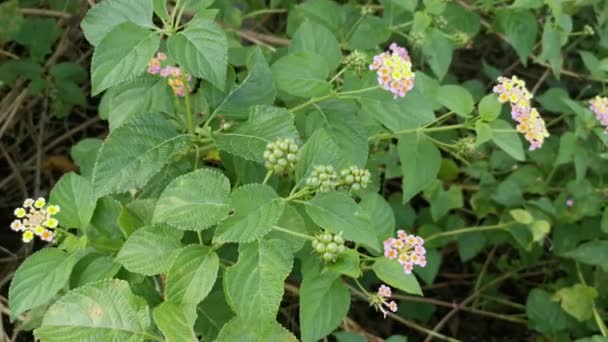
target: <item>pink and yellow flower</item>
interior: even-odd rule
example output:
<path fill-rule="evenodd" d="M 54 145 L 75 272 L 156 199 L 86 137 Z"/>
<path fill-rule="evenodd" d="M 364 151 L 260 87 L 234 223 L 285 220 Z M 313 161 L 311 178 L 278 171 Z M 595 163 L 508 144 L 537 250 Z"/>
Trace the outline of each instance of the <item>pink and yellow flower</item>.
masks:
<path fill-rule="evenodd" d="M 597 119 L 601 125 L 605 127 L 605 130 L 608 134 L 608 98 L 604 97 L 597 96 L 590 101 L 590 110 L 595 114 Z"/>
<path fill-rule="evenodd" d="M 60 207 L 56 205 L 47 205 L 46 200 L 41 197 L 36 200 L 30 199 L 25 200 L 22 207 L 15 209 L 14 213 L 17 219 L 12 222 L 10 227 L 13 231 L 22 232 L 22 240 L 27 243 L 31 241 L 35 236 L 39 236 L 44 241 L 52 242 L 54 237 L 52 230 L 58 226 L 59 221 L 51 216 L 60 212 Z"/>
<path fill-rule="evenodd" d="M 415 265 L 422 267 L 426 266 L 426 249 L 423 247 L 424 241 L 421 237 L 409 234 L 402 230 L 397 230 L 397 238 L 389 238 L 384 241 L 384 253 L 385 257 L 391 260 L 397 259 L 397 260 L 403 267 L 404 273 L 411 274 Z"/>
<path fill-rule="evenodd" d="M 377 293 L 370 296 L 370 304 L 383 313 L 385 319 L 389 311 L 394 313 L 399 309 L 395 301 L 387 301 L 387 299 L 391 297 L 392 293 L 391 288 L 383 284 L 380 287 Z"/>
<path fill-rule="evenodd" d="M 414 87 L 415 74 L 412 70 L 412 64 L 407 49 L 392 43 L 389 47 L 389 51 L 387 51 L 375 56 L 372 63 L 369 67 L 370 70 L 375 70 L 377 74 L 377 79 L 380 86 L 384 89 L 392 92 L 394 98 L 403 97 Z"/>

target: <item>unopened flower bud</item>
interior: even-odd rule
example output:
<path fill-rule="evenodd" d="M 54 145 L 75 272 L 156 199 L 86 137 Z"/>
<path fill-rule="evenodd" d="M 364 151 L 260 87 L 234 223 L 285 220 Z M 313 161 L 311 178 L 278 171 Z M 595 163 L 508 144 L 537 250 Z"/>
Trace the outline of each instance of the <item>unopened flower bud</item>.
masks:
<path fill-rule="evenodd" d="M 357 166 L 351 166 L 350 168 L 341 170 L 340 174 L 342 187 L 347 190 L 352 191 L 356 191 L 361 189 L 366 188 L 370 181 L 371 177 L 369 170 L 356 167 Z"/>
<path fill-rule="evenodd" d="M 347 69 L 357 72 L 359 74 L 363 73 L 367 68 L 368 62 L 368 57 L 365 53 L 358 50 L 355 50 L 344 59 L 344 63 Z"/>
<path fill-rule="evenodd" d="M 583 29 L 584 34 L 588 36 L 593 36 L 595 33 L 593 28 L 589 25 L 585 25 Z"/>
<path fill-rule="evenodd" d="M 267 169 L 281 175 L 283 175 L 293 170 L 298 159 L 299 148 L 294 139 L 289 138 L 287 139 L 279 138 L 276 140 L 268 144 L 263 154 L 264 164 Z"/>
<path fill-rule="evenodd" d="M 335 261 L 337 257 L 336 254 L 327 252 L 323 254 L 323 259 L 327 262 L 333 262 Z"/>
<path fill-rule="evenodd" d="M 313 169 L 310 176 L 307 178 L 306 185 L 319 191 L 320 192 L 326 192 L 332 190 L 337 186 L 338 176 L 332 166 L 316 165 Z"/>

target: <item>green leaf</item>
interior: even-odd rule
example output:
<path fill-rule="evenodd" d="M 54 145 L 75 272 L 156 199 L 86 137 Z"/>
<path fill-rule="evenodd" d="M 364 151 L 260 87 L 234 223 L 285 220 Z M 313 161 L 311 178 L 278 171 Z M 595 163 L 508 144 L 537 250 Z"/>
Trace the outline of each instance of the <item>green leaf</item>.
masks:
<path fill-rule="evenodd" d="M 132 188 L 140 188 L 166 164 L 170 161 L 172 157 L 186 145 L 187 139 L 186 135 L 179 135 L 171 123 L 159 114 L 145 113 L 134 117 L 122 126 L 111 132 L 100 150 L 93 173 L 92 179 L 96 198 L 108 194 L 127 191 Z"/>
<path fill-rule="evenodd" d="M 96 205 L 96 201 L 93 196 L 93 189 L 91 183 L 85 178 L 74 173 L 68 173 L 61 177 L 51 192 L 50 199 L 50 203 L 60 206 L 61 211 L 54 216 L 59 220 L 62 227 L 69 228 L 74 228 L 85 229 L 88 225 L 92 217 Z"/>
<path fill-rule="evenodd" d="M 568 318 L 557 302 L 553 301 L 550 294 L 540 289 L 533 289 L 528 295 L 526 303 L 526 312 L 528 319 L 528 326 L 533 329 L 542 333 L 549 334 L 558 332 L 567 328 Z"/>
<path fill-rule="evenodd" d="M 226 72 L 228 64 L 228 43 L 223 29 L 211 20 L 199 18 L 190 22 L 183 31 L 169 37 L 167 44 L 169 55 L 173 57 L 186 72 L 209 81 L 213 86 L 222 91 L 225 89 L 226 81 Z"/>
<path fill-rule="evenodd" d="M 329 68 L 324 58 L 316 54 L 304 51 L 300 51 L 281 58 L 274 63 L 271 68 L 278 89 L 295 96 L 304 97 L 316 97 L 325 95 L 329 93 L 331 86 L 326 80 L 329 74 Z"/>
<path fill-rule="evenodd" d="M 421 127 L 435 120 L 435 115 L 429 101 L 418 91 L 415 89 L 402 98 L 394 99 L 390 93 L 383 90 L 371 91 L 366 93 L 359 101 L 361 104 L 361 110 L 382 124 L 393 132 Z"/>
<path fill-rule="evenodd" d="M 29 19 L 23 22 L 20 30 L 15 37 L 15 41 L 26 47 L 33 60 L 37 62 L 42 62 L 49 53 L 50 55 L 52 46 L 59 37 L 61 37 L 61 31 L 58 26 L 56 20 L 51 18 L 46 18 L 44 19 Z"/>
<path fill-rule="evenodd" d="M 120 269 L 121 265 L 113 261 L 113 257 L 94 252 L 87 255 L 78 261 L 73 268 L 70 278 L 70 288 L 75 288 L 94 282 L 105 279 L 112 279 Z"/>
<path fill-rule="evenodd" d="M 130 80 L 144 73 L 148 62 L 158 49 L 160 41 L 160 37 L 156 32 L 148 30 L 130 22 L 126 22 L 115 27 L 101 42 L 94 52 L 91 64 L 92 95 L 96 95 L 109 88 Z"/>
<path fill-rule="evenodd" d="M 544 25 L 542 40 L 542 48 L 540 56 L 539 54 L 539 59 L 545 60 L 550 63 L 554 76 L 559 79 L 563 61 L 563 58 L 561 50 L 561 45 L 562 35 L 558 28 L 553 24 L 551 20 L 547 20 Z"/>
<path fill-rule="evenodd" d="M 89 226 L 85 230 L 88 244 L 98 250 L 114 254 L 119 250 L 124 242 L 125 236 L 118 223 L 118 218 L 122 209 L 121 203 L 108 195 L 99 199 Z"/>
<path fill-rule="evenodd" d="M 373 266 L 373 270 L 379 279 L 391 286 L 411 294 L 422 295 L 422 291 L 418 282 L 413 274 L 405 274 L 403 268 L 397 260 L 392 260 L 382 257 L 375 262 Z"/>
<path fill-rule="evenodd" d="M 358 278 L 362 276 L 362 271 L 360 265 L 360 261 L 359 252 L 353 249 L 347 249 L 344 253 L 340 254 L 338 258 L 335 262 L 327 264 L 326 269 L 336 273 L 343 274 L 352 278 Z"/>
<path fill-rule="evenodd" d="M 186 304 L 196 305 L 205 299 L 211 290 L 216 280 L 219 267 L 219 258 L 216 253 L 212 251 L 207 247 L 199 245 L 189 245 L 181 250 L 175 256 L 167 273 L 166 290 L 167 299 L 172 302 L 179 304 Z"/>
<path fill-rule="evenodd" d="M 359 209 L 362 215 L 368 217 L 378 238 L 378 240 L 383 241 L 393 234 L 396 223 L 395 215 L 389 203 L 380 194 L 369 192 L 360 196 L 361 200 L 359 204 Z"/>
<path fill-rule="evenodd" d="M 445 85 L 438 89 L 436 97 L 439 102 L 450 110 L 463 117 L 468 117 L 474 108 L 474 99 L 467 89 L 463 87 L 455 85 Z"/>
<path fill-rule="evenodd" d="M 72 146 L 70 154 L 75 163 L 79 167 L 79 171 L 82 176 L 90 180 L 93 172 L 94 165 L 103 142 L 102 140 L 95 138 L 87 138 L 80 140 L 77 144 Z"/>
<path fill-rule="evenodd" d="M 605 207 L 603 211 L 601 220 L 601 224 L 600 227 L 602 232 L 608 234 L 608 207 Z"/>
<path fill-rule="evenodd" d="M 287 243 L 280 240 L 257 240 L 259 241 L 247 244 L 241 244 L 239 250 L 239 257 L 237 263 L 227 269 L 224 279 L 224 286 L 229 304 L 237 316 L 253 325 L 252 330 L 263 327 L 263 323 L 275 321 L 283 295 L 284 290 L 283 286 L 285 280 L 290 273 L 293 265 L 293 256 Z"/>
<path fill-rule="evenodd" d="M 350 305 L 350 294 L 347 287 L 341 282 L 338 274 L 331 272 L 325 272 L 315 277 L 309 278 L 305 277 L 300 288 L 300 322 L 301 338 L 303 342 L 310 342 L 317 341 L 326 336 L 336 329 L 347 315 Z"/>
<path fill-rule="evenodd" d="M 354 200 L 346 194 L 341 192 L 327 192 L 317 194 L 314 198 L 306 202 L 306 211 L 315 223 L 321 227 L 335 234 L 342 233 L 346 240 L 351 240 L 364 245 L 379 252 L 380 248 L 379 240 L 369 220 L 360 212 L 358 207 Z"/>
<path fill-rule="evenodd" d="M 494 131 L 493 134 L 492 141 L 501 149 L 508 154 L 513 158 L 518 161 L 525 161 L 525 155 L 523 145 L 517 132 L 513 129 L 511 125 L 505 121 L 500 119 L 494 121 L 489 124 L 495 130 L 500 130 L 498 131 Z M 511 131 L 504 131 L 506 130 L 513 130 Z"/>
<path fill-rule="evenodd" d="M 532 223 L 534 220 L 534 218 L 531 213 L 525 210 L 521 209 L 514 209 L 509 211 L 509 213 L 514 220 L 519 223 L 528 225 Z"/>
<path fill-rule="evenodd" d="M 436 222 L 449 212 L 450 210 L 460 208 L 463 206 L 463 202 L 462 189 L 457 186 L 451 186 L 448 191 L 444 191 L 443 188 L 438 189 L 437 194 L 430 199 L 431 209 L 431 215 L 434 221 Z"/>
<path fill-rule="evenodd" d="M 416 267 L 414 270 L 415 274 L 421 279 L 428 285 L 432 285 L 439 271 L 442 261 L 442 256 L 437 250 L 433 249 L 427 249 L 426 259 L 428 264 L 424 267 Z"/>
<path fill-rule="evenodd" d="M 338 4 L 329 0 L 309 0 L 297 6 L 296 11 L 295 9 L 296 14 L 302 14 L 304 18 L 322 24 L 333 32 L 338 37 L 344 26 L 343 12 Z"/>
<path fill-rule="evenodd" d="M 0 45 L 11 40 L 18 34 L 21 28 L 23 21 L 23 16 L 19 9 L 18 0 L 10 0 L 0 4 L 0 22 L 2 23 L 2 27 L 0 27 Z"/>
<path fill-rule="evenodd" d="M 391 34 L 390 28 L 387 25 L 387 21 L 375 16 L 364 16 L 360 21 L 354 30 L 348 41 L 348 44 L 351 49 L 357 49 L 368 50 L 377 48 L 377 46 L 385 42 L 390 38 Z"/>
<path fill-rule="evenodd" d="M 158 200 L 150 198 L 146 199 L 137 199 L 125 205 L 121 211 L 118 219 L 120 227 L 125 233 L 127 237 L 141 227 L 152 225 L 152 217 Z"/>
<path fill-rule="evenodd" d="M 160 18 L 167 23 L 170 19 L 166 4 L 167 0 L 153 0 L 153 5 L 154 13 Z"/>
<path fill-rule="evenodd" d="M 142 342 L 152 334 L 147 332 L 150 325 L 149 309 L 144 299 L 133 295 L 126 281 L 118 280 L 104 280 L 89 284 L 71 291 L 51 306 L 44 317 L 42 326 L 34 332 L 36 337 L 46 342 L 81 341 L 117 341 Z"/>
<path fill-rule="evenodd" d="M 580 245 L 573 250 L 564 254 L 565 257 L 573 259 L 584 264 L 597 265 L 601 267 L 606 271 L 608 271 L 608 240 L 595 240 L 593 241 L 586 242 Z"/>
<path fill-rule="evenodd" d="M 433 28 L 426 36 L 424 40 L 424 44 L 422 48 L 422 52 L 425 57 L 431 69 L 440 81 L 445 76 L 449 69 L 452 59 L 454 48 L 455 50 L 454 44 L 450 38 L 446 37 L 445 33 L 437 29 Z"/>
<path fill-rule="evenodd" d="M 435 145 L 421 134 L 406 134 L 399 137 L 398 148 L 403 176 L 403 199 L 404 203 L 408 201 L 418 193 L 426 188 L 436 177 L 439 171 L 441 164 L 441 154 Z"/>
<path fill-rule="evenodd" d="M 248 60 L 248 75 L 242 82 L 233 89 L 220 106 L 218 110 L 230 117 L 245 117 L 250 110 L 250 107 L 254 105 L 270 105 L 274 103 L 277 93 L 274 82 L 273 76 L 267 61 L 259 48 L 255 48 Z"/>
<path fill-rule="evenodd" d="M 578 139 L 574 133 L 568 131 L 563 133 L 560 137 L 560 142 L 558 151 L 555 163 L 556 166 L 568 163 L 573 161 L 575 153 L 575 149 L 577 144 Z"/>
<path fill-rule="evenodd" d="M 479 146 L 492 139 L 493 135 L 493 132 L 490 126 L 486 123 L 480 120 L 479 120 L 475 122 L 475 131 L 476 135 L 475 146 Z"/>
<path fill-rule="evenodd" d="M 11 282 L 9 290 L 9 306 L 12 320 L 22 313 L 37 306 L 46 303 L 56 295 L 67 283 L 73 267 L 77 260 L 75 255 L 68 256 L 64 251 L 54 248 L 46 248 L 29 256 L 16 271 Z"/>
<path fill-rule="evenodd" d="M 472 259 L 476 256 L 482 251 L 486 244 L 486 238 L 483 232 L 472 232 L 468 233 L 462 234 L 458 236 L 458 250 L 460 259 L 463 263 L 468 261 Z M 427 263 L 428 266 L 428 260 Z"/>
<path fill-rule="evenodd" d="M 532 12 L 525 10 L 520 10 L 507 9 L 503 10 L 497 11 L 495 25 L 497 29 L 505 34 L 507 40 L 513 47 L 517 53 L 523 65 L 527 65 L 527 60 L 533 49 L 536 42 L 536 38 L 538 30 L 536 21 L 536 17 Z"/>
<path fill-rule="evenodd" d="M 153 6 L 151 0 L 106 0 L 99 3 L 89 10 L 82 22 L 81 26 L 87 39 L 92 45 L 96 46 L 100 44 L 105 36 L 117 26 L 126 22 L 130 22 L 141 26 L 150 28 L 154 27 L 152 20 L 153 10 Z"/>
<path fill-rule="evenodd" d="M 176 228 L 183 230 L 194 230 L 198 231 L 206 229 L 214 225 L 227 216 L 229 210 L 228 199 L 230 192 L 230 183 L 227 177 L 220 172 L 209 169 L 200 169 L 174 179 L 163 191 L 157 203 L 154 213 L 153 222 L 164 222 Z"/>
<path fill-rule="evenodd" d="M 330 133 L 327 129 L 318 129 L 307 141 L 300 150 L 298 163 L 296 165 L 295 176 L 296 174 L 297 185 L 303 184 L 312 171 L 315 165 L 333 165 L 337 167 L 347 166 L 345 165 L 337 165 L 341 163 L 341 150 L 333 140 Z"/>
<path fill-rule="evenodd" d="M 338 67 L 342 59 L 342 55 L 339 43 L 333 33 L 322 25 L 308 20 L 301 24 L 300 26 L 293 36 L 292 41 L 289 47 L 289 53 L 292 54 L 300 51 L 313 53 L 322 57 L 331 71 Z"/>
<path fill-rule="evenodd" d="M 217 228 L 213 239 L 214 243 L 235 242 L 243 243 L 252 241 L 260 238 L 267 234 L 278 221 L 282 214 L 285 205 L 285 201 L 277 195 L 273 188 L 267 185 L 257 184 L 249 184 L 240 187 L 233 192 L 230 198 L 229 206 L 234 210 L 235 214 L 227 218 L 220 223 Z"/>
<path fill-rule="evenodd" d="M 104 95 L 100 104 L 99 111 L 100 117 L 108 119 L 111 131 L 121 126 L 132 117 L 141 113 L 156 112 L 160 112 L 173 114 L 174 109 L 173 107 L 174 97 L 165 79 L 150 75 L 144 75 L 133 80 L 125 82 L 108 90 Z"/>
<path fill-rule="evenodd" d="M 307 223 L 295 207 L 286 204 L 283 213 L 276 226 L 286 230 L 300 234 L 308 235 L 309 233 L 307 229 Z M 293 253 L 295 253 L 301 249 L 308 241 L 292 234 L 283 232 L 278 230 L 273 230 L 265 236 L 265 239 L 279 239 L 288 243 Z"/>
<path fill-rule="evenodd" d="M 290 332 L 278 323 L 276 321 L 266 322 L 253 329 L 250 322 L 240 317 L 236 317 L 224 325 L 215 342 L 231 342 L 236 341 L 259 342 L 273 341 L 290 342 L 298 342 L 297 338 Z"/>
<path fill-rule="evenodd" d="M 196 310 L 196 306 L 182 304 L 178 304 L 169 301 L 164 302 L 153 310 L 153 314 L 154 320 L 165 337 L 165 341 L 170 342 L 179 342 L 198 341 L 193 329 L 197 315 Z"/>
<path fill-rule="evenodd" d="M 502 106 L 498 100 L 496 94 L 488 94 L 482 98 L 478 105 L 479 114 L 482 120 L 490 122 L 498 118 L 500 114 Z"/>
<path fill-rule="evenodd" d="M 601 67 L 601 63 L 599 59 L 593 53 L 586 51 L 580 50 L 578 51 L 585 66 L 590 72 L 593 76 L 602 79 L 606 77 L 606 72 L 603 71 Z"/>
<path fill-rule="evenodd" d="M 591 319 L 593 316 L 593 311 L 594 300 L 598 297 L 598 292 L 594 288 L 581 284 L 575 284 L 573 286 L 561 289 L 555 293 L 554 298 L 558 299 L 561 303 L 561 306 L 563 310 L 581 322 Z"/>
<path fill-rule="evenodd" d="M 234 129 L 213 135 L 213 138 L 219 149 L 252 161 L 263 163 L 263 154 L 268 143 L 272 142 L 278 138 L 289 138 L 298 139 L 298 133 L 294 125 L 294 115 L 286 109 L 270 106 L 256 106 L 251 108 L 248 121 L 235 127 Z"/>
<path fill-rule="evenodd" d="M 166 225 L 153 225 L 155 226 L 145 227 L 138 230 L 129 237 L 120 250 L 115 260 L 120 263 L 129 271 L 146 275 L 154 275 L 166 272 L 170 267 L 173 255 L 181 246 L 180 241 L 184 233 Z"/>

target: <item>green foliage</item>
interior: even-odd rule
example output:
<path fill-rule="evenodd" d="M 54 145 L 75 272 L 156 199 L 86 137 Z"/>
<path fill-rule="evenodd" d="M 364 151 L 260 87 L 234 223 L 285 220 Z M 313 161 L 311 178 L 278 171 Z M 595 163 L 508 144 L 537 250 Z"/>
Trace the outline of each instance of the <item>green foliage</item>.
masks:
<path fill-rule="evenodd" d="M 62 176 L 50 192 L 49 204 L 59 205 L 58 227 L 25 216 L 11 225 L 16 231 L 52 228 L 56 245 L 30 255 L 16 272 L 9 289 L 10 317 L 42 341 L 99 341 L 318 341 L 332 334 L 337 341 L 358 341 L 366 337 L 336 330 L 358 325 L 370 334 L 391 333 L 383 327 L 366 329 L 375 312 L 393 312 L 391 300 L 399 301 L 398 321 L 410 327 L 434 321 L 435 306 L 453 302 L 462 313 L 517 323 L 532 340 L 586 340 L 608 334 L 605 324 L 608 271 L 608 212 L 605 182 L 608 156 L 602 100 L 594 97 L 606 95 L 608 33 L 605 3 L 520 0 L 511 3 L 383 0 L 372 2 L 318 0 L 261 2 L 238 0 L 104 0 L 91 7 L 80 24 L 93 49 L 90 73 L 91 96 L 101 95 L 97 114 L 110 125 L 106 139 L 83 138 L 69 152 L 79 171 Z M 76 106 L 89 111 L 86 69 L 53 54 L 72 36 L 61 18 L 80 9 L 70 1 L 48 0 L 49 12 L 31 11 L 36 1 L 0 3 L 0 55 L 0 87 L 24 87 L 20 102 L 48 95 L 45 105 L 54 120 L 67 120 Z M 448 331 L 440 322 L 432 335 L 449 341 Z M 422 298 L 421 279 L 427 296 L 449 294 L 449 301 Z M 392 287 L 393 296 L 377 292 L 381 283 Z M 348 175 L 365 175 L 356 188 Z M 446 293 L 440 283 L 459 285 Z M 455 271 L 475 275 L 455 279 Z M 404 341 L 395 335 L 386 341 Z M 45 19 L 28 17 L 45 13 Z"/>

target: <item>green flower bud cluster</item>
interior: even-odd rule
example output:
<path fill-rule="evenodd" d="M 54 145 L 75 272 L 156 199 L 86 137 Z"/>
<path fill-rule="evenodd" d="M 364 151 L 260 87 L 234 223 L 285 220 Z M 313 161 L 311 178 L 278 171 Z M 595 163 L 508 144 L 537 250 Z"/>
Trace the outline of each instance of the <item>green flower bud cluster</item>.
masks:
<path fill-rule="evenodd" d="M 345 188 L 350 191 L 355 191 L 366 188 L 370 181 L 371 175 L 369 170 L 356 167 L 357 166 L 351 166 L 350 168 L 341 170 L 340 174 L 341 180 L 341 185 Z"/>
<path fill-rule="evenodd" d="M 592 27 L 589 25 L 585 25 L 583 29 L 583 31 L 584 35 L 591 36 L 593 36 L 595 33 L 593 27 Z"/>
<path fill-rule="evenodd" d="M 312 246 L 315 252 L 321 256 L 323 260 L 327 263 L 336 261 L 338 257 L 346 251 L 345 241 L 339 233 L 334 235 L 326 231 L 319 234 L 315 236 L 315 238 L 312 242 Z"/>
<path fill-rule="evenodd" d="M 374 8 L 371 6 L 362 6 L 361 8 L 361 12 L 360 12 L 362 16 L 371 15 L 375 14 L 374 13 Z"/>
<path fill-rule="evenodd" d="M 294 139 L 288 138 L 287 139 L 279 138 L 273 142 L 269 143 L 264 151 L 263 156 L 265 162 L 265 166 L 268 170 L 280 175 L 282 175 L 294 170 L 298 157 L 299 148 Z"/>
<path fill-rule="evenodd" d="M 306 185 L 319 191 L 320 192 L 326 192 L 334 189 L 338 186 L 338 182 L 339 178 L 338 175 L 332 166 L 326 165 L 315 165 L 311 174 L 306 181 Z"/>
<path fill-rule="evenodd" d="M 435 26 L 436 27 L 440 29 L 444 29 L 447 25 L 448 23 L 444 16 L 438 15 L 440 16 L 437 16 L 433 17 L 433 23 Z"/>
<path fill-rule="evenodd" d="M 421 48 L 423 45 L 425 40 L 425 36 L 424 33 L 420 32 L 414 32 L 416 33 L 412 33 L 410 37 L 411 44 L 416 48 Z"/>
<path fill-rule="evenodd" d="M 368 57 L 365 53 L 358 50 L 355 50 L 344 59 L 344 63 L 347 69 L 354 71 L 360 74 L 367 70 L 368 64 Z"/>
<path fill-rule="evenodd" d="M 469 45 L 471 38 L 467 33 L 461 31 L 456 33 L 455 33 L 452 37 L 456 44 L 460 47 L 464 47 L 468 45 Z"/>

